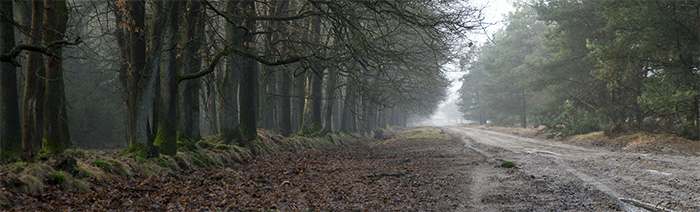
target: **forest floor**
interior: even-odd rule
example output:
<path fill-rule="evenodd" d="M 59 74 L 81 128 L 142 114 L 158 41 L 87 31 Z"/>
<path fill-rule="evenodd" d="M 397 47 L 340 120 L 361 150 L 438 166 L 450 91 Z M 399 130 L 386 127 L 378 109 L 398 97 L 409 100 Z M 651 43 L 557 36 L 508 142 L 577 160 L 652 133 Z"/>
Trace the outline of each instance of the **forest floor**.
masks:
<path fill-rule="evenodd" d="M 700 161 L 697 156 L 642 153 L 638 151 L 571 145 L 563 141 L 527 138 L 509 133 L 485 130 L 474 127 L 449 127 L 445 128 L 406 128 L 384 133 L 392 138 L 370 141 L 353 141 L 327 149 L 301 151 L 253 157 L 246 161 L 218 168 L 199 168 L 147 177 L 136 174 L 127 180 L 108 181 L 91 178 L 89 191 L 67 191 L 56 186 L 49 186 L 40 194 L 4 191 L 15 207 L 11 210 L 29 211 L 98 210 L 134 211 L 192 211 L 434 211 L 700 211 Z M 498 165 L 505 161 L 513 161 L 517 168 L 503 168 Z"/>

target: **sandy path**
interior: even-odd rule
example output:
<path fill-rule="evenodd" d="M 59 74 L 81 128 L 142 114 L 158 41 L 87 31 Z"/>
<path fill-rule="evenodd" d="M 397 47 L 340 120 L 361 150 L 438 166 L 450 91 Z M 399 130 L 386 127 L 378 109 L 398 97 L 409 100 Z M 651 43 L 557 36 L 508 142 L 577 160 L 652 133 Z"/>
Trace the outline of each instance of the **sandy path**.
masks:
<path fill-rule="evenodd" d="M 465 148 L 473 150 L 483 158 L 484 164 L 477 165 L 472 169 L 469 201 L 474 208 L 486 211 L 520 211 L 524 210 L 545 211 L 555 210 L 586 211 L 608 211 L 612 210 L 635 211 L 700 211 L 700 158 L 696 157 L 672 156 L 609 151 L 601 149 L 591 149 L 556 142 L 525 138 L 504 133 L 461 127 L 447 127 L 447 131 L 462 139 Z M 505 160 L 516 162 L 520 169 L 505 169 L 495 167 Z"/>

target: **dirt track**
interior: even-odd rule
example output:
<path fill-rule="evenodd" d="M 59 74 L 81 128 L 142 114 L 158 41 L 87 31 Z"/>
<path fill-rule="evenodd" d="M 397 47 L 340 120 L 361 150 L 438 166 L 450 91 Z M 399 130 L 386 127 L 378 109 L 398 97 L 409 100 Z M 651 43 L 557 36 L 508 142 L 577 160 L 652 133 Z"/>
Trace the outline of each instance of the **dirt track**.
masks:
<path fill-rule="evenodd" d="M 465 148 L 473 150 L 484 160 L 470 169 L 470 182 L 467 189 L 470 196 L 465 203 L 465 210 L 496 211 L 629 211 L 700 211 L 700 157 L 658 155 L 627 152 L 618 152 L 601 149 L 593 149 L 565 144 L 550 140 L 546 141 L 521 137 L 504 133 L 461 127 L 446 127 L 445 130 L 462 139 Z M 503 161 L 512 161 L 520 168 L 516 169 L 505 169 L 496 167 Z"/>

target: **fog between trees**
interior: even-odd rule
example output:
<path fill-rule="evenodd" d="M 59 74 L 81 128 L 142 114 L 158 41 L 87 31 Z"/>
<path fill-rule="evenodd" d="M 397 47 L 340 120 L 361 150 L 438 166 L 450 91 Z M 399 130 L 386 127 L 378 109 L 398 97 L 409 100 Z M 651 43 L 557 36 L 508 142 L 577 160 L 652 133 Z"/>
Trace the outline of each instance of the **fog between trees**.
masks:
<path fill-rule="evenodd" d="M 456 43 L 479 22 L 478 10 L 461 1 L 378 1 L 356 0 L 326 1 L 286 0 L 178 1 L 151 0 L 117 1 L 49 0 L 43 1 L 2 1 L 2 46 L 0 128 L 3 160 L 33 160 L 37 152 L 58 153 L 69 147 L 118 149 L 145 155 L 175 154 L 177 139 L 196 139 L 215 134 L 244 146 L 257 139 L 256 128 L 268 129 L 285 136 L 293 134 L 321 135 L 338 132 L 366 132 L 391 125 L 404 126 L 408 118 L 430 114 L 444 97 L 448 82 L 440 67 L 457 56 Z"/>

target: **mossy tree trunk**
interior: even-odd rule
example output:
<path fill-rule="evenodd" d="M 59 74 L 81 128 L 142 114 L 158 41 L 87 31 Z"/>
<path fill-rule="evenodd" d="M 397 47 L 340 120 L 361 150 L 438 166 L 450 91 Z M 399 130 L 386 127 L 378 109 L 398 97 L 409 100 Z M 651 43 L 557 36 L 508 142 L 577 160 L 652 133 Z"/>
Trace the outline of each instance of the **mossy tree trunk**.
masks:
<path fill-rule="evenodd" d="M 188 1 L 185 23 L 185 36 L 183 37 L 184 49 L 182 56 L 184 60 L 180 73 L 196 73 L 201 67 L 204 40 L 204 23 L 205 13 L 203 5 L 200 0 L 190 0 Z M 185 136 L 196 141 L 201 138 L 200 129 L 200 107 L 199 96 L 201 83 L 199 78 L 181 82 L 179 96 L 179 129 L 183 131 Z"/>
<path fill-rule="evenodd" d="M 19 159 L 21 147 L 21 133 L 17 88 L 17 78 L 16 67 L 9 63 L 0 63 L 0 163 L 9 159 Z M 6 19 L 0 19 L 0 53 L 10 52 L 15 45 L 15 40 L 14 27 L 10 21 Z M 5 15 L 6 17 L 13 18 L 13 3 L 10 1 L 0 1 L 0 13 Z"/>
<path fill-rule="evenodd" d="M 41 143 L 41 139 L 43 136 L 43 123 L 42 109 L 43 103 L 44 85 L 38 76 L 44 76 L 44 62 L 43 55 L 38 52 L 29 52 L 26 61 L 25 87 L 22 108 L 22 150 L 23 154 L 22 159 L 25 161 L 33 161 L 36 154 Z M 43 22 L 44 6 L 44 1 L 32 1 L 31 19 L 30 44 L 35 45 L 41 45 L 43 35 L 41 30 Z"/>
<path fill-rule="evenodd" d="M 140 73 L 136 76 L 130 75 L 128 80 L 129 88 L 128 94 L 133 95 L 127 107 L 132 124 L 129 130 L 129 137 L 130 143 L 128 152 L 133 152 L 139 154 L 151 153 L 148 136 L 148 120 L 149 112 L 152 106 L 156 88 L 156 71 L 160 68 L 161 52 L 163 48 L 163 38 L 166 18 L 162 7 L 156 6 L 150 26 L 150 46 L 145 53 L 145 38 L 141 37 L 143 28 L 138 31 L 130 31 L 130 46 L 132 65 L 132 69 L 129 70 L 131 74 Z M 145 20 L 145 16 L 143 12 L 145 9 L 144 1 L 126 1 L 130 4 L 131 16 L 138 27 L 140 22 Z M 143 57 L 138 56 L 144 56 L 147 58 L 143 62 L 143 69 L 139 70 L 136 64 L 142 62 Z M 165 1 L 161 0 L 154 3 L 157 5 L 165 5 Z"/>
<path fill-rule="evenodd" d="M 161 85 L 159 94 L 161 102 L 159 110 L 160 112 L 158 123 L 158 129 L 155 140 L 153 144 L 159 147 L 160 153 L 167 155 L 174 156 L 177 151 L 177 119 L 178 115 L 177 111 L 178 103 L 178 82 L 177 73 L 179 69 L 178 58 L 180 52 L 177 47 L 180 41 L 179 32 L 182 9 L 184 8 L 184 1 L 166 1 L 166 8 L 167 13 L 166 31 L 164 41 L 166 47 L 170 48 L 163 62 L 164 66 L 160 73 L 160 79 Z"/>
<path fill-rule="evenodd" d="M 68 129 L 63 127 L 67 124 L 62 113 L 64 113 L 65 105 L 63 87 L 63 79 L 61 55 L 61 48 L 57 47 L 50 52 L 56 56 L 47 56 L 46 59 L 45 99 L 43 103 L 44 114 L 42 151 L 48 153 L 61 153 L 67 148 L 72 146 L 68 133 L 63 131 Z M 48 44 L 54 41 L 62 40 L 65 32 L 68 16 L 68 9 L 65 1 L 59 0 L 45 0 L 44 33 L 44 43 Z"/>

